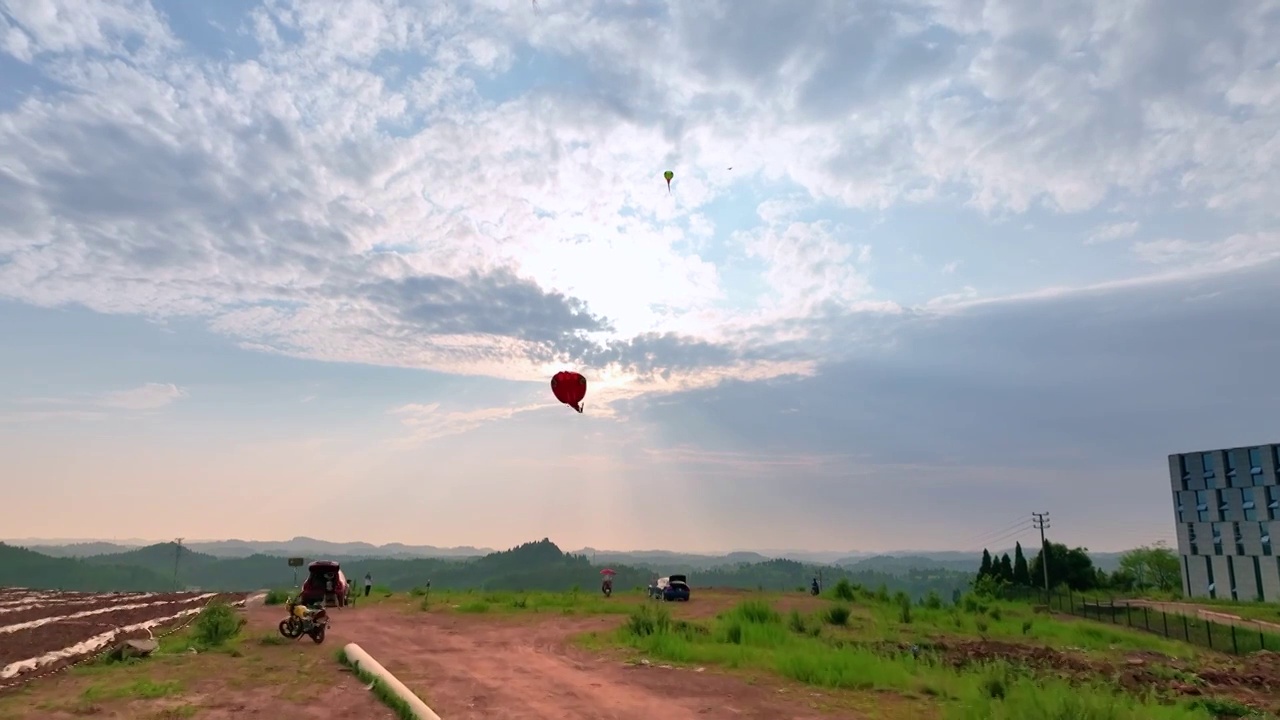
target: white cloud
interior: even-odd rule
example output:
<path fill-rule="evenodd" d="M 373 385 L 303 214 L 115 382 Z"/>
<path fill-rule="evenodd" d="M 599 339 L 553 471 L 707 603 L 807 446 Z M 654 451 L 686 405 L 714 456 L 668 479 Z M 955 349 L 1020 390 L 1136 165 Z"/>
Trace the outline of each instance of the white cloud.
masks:
<path fill-rule="evenodd" d="M 1069 0 L 1048 7 L 952 0 L 810 4 L 671 3 L 668 7 L 549 2 L 537 15 L 491 0 L 436 6 L 390 1 L 337 4 L 273 1 L 255 9 L 244 25 L 260 53 L 228 60 L 190 53 L 161 15 L 144 2 L 9 2 L 0 22 L 0 49 L 68 90 L 36 90 L 0 113 L 0 296 L 48 307 L 77 303 L 101 312 L 196 317 L 249 348 L 304 357 L 531 379 L 564 362 L 588 362 L 605 342 L 668 332 L 735 343 L 698 378 L 789 368 L 746 357 L 761 344 L 824 331 L 795 321 L 865 310 L 894 312 L 898 298 L 876 294 L 871 258 L 888 257 L 823 215 L 834 205 L 871 211 L 923 203 L 967 204 L 997 218 L 1041 207 L 1054 213 L 1174 204 L 1230 215 L 1243 227 L 1223 235 L 1135 245 L 1138 258 L 1162 265 L 1159 274 L 1113 282 L 1143 282 L 1270 261 L 1280 200 L 1280 97 L 1271 89 L 1280 52 L 1271 1 L 1164 10 L 1159 4 Z M 476 90 L 504 71 L 531 74 L 526 47 L 554 53 L 577 72 L 572 91 L 534 75 L 499 103 Z M 733 217 L 714 205 L 747 188 L 769 195 L 752 218 Z M 1139 224 L 1133 220 L 1095 228 L 1088 243 L 1132 237 Z M 761 263 L 761 274 L 746 279 L 729 273 L 726 258 L 744 253 Z M 982 261 L 950 246 L 931 266 L 976 268 Z M 636 390 L 656 387 L 646 375 L 616 371 Z M 649 364 L 674 368 L 678 342 Z M 121 402 L 167 402 L 162 390 Z M 969 290 L 934 307 L 980 300 Z M 670 195 L 659 173 L 676 171 Z"/>
<path fill-rule="evenodd" d="M 186 391 L 171 383 L 148 383 L 132 389 L 105 393 L 94 403 L 105 407 L 128 410 L 149 410 L 162 408 L 186 396 Z"/>
<path fill-rule="evenodd" d="M 1129 221 L 1102 225 L 1095 228 L 1086 240 L 1084 244 L 1089 245 L 1107 242 L 1131 237 L 1138 231 L 1140 224 L 1135 221 Z"/>
<path fill-rule="evenodd" d="M 110 391 L 94 394 L 83 394 L 58 397 L 32 397 L 19 399 L 17 403 L 22 409 L 0 414 L 4 421 L 15 422 L 30 422 L 56 420 L 93 420 L 119 415 L 121 411 L 147 411 L 160 409 L 188 396 L 187 390 L 171 383 L 156 383 L 152 382 L 128 389 Z M 27 409 L 34 406 L 67 408 L 54 410 L 39 409 L 35 410 Z"/>

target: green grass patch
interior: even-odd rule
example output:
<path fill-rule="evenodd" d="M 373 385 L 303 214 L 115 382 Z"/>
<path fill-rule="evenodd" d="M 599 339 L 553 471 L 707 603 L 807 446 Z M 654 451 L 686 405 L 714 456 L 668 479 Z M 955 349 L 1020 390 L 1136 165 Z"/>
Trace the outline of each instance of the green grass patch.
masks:
<path fill-rule="evenodd" d="M 267 592 L 264 599 L 264 604 L 270 606 L 285 604 L 292 595 L 292 591 L 284 589 L 272 589 Z"/>
<path fill-rule="evenodd" d="M 619 592 L 612 598 L 605 598 L 600 595 L 577 592 L 556 593 L 535 591 L 525 592 L 480 592 L 434 591 L 422 595 L 419 607 L 424 610 L 446 608 L 465 613 L 547 613 L 575 615 L 628 614 L 642 597 L 641 593 L 626 594 Z"/>
<path fill-rule="evenodd" d="M 1102 684 L 1079 687 L 1053 677 L 1038 677 L 1022 669 L 999 663 L 956 669 L 926 653 L 896 652 L 858 638 L 838 625 L 831 633 L 812 631 L 831 621 L 832 611 L 845 605 L 829 607 L 819 622 L 794 613 L 785 619 L 766 602 L 746 601 L 705 624 L 675 620 L 665 608 L 640 606 L 613 638 L 615 642 L 657 659 L 680 664 L 712 664 L 730 668 L 768 671 L 809 685 L 831 689 L 894 692 L 910 697 L 930 697 L 943 704 L 947 720 L 1071 719 L 1076 720 L 1212 720 L 1213 714 L 1204 708 L 1127 695 L 1117 687 Z M 950 615 L 934 616 L 935 610 L 914 607 L 910 623 L 901 622 L 901 600 L 890 600 L 870 607 L 873 640 L 889 635 L 889 624 L 918 631 L 922 625 L 950 622 Z M 987 631 L 1016 627 L 1021 636 L 1021 621 L 997 612 L 998 619 L 987 613 Z"/>
<path fill-rule="evenodd" d="M 156 699 L 180 694 L 184 691 L 182 683 L 176 680 L 158 681 L 145 678 L 122 684 L 97 683 L 89 685 L 81 694 L 82 700 L 89 703 L 107 700 L 126 699 Z"/>

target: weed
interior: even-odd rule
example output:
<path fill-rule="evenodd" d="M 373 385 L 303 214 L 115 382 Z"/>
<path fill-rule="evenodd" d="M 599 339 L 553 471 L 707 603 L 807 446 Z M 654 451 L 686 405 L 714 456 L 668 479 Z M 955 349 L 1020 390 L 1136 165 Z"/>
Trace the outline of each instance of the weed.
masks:
<path fill-rule="evenodd" d="M 102 700 L 131 698 L 146 699 L 155 699 L 178 694 L 182 692 L 183 688 L 181 683 L 175 680 L 159 682 L 148 679 L 140 679 L 124 685 L 103 685 L 97 684 L 91 685 L 84 690 L 81 696 L 82 700 L 89 703 Z"/>
<path fill-rule="evenodd" d="M 221 647 L 237 636 L 245 623 L 245 619 L 239 616 L 231 606 L 223 602 L 212 602 L 201 610 L 194 624 L 193 638 L 195 642 L 205 647 Z"/>
<path fill-rule="evenodd" d="M 834 588 L 833 593 L 836 599 L 847 602 L 853 602 L 855 598 L 855 593 L 852 584 L 846 579 L 842 578 L 836 584 Z"/>
<path fill-rule="evenodd" d="M 788 627 L 794 632 L 801 634 L 805 634 L 808 630 L 805 620 L 798 610 L 792 610 L 788 618 Z"/>
<path fill-rule="evenodd" d="M 291 591 L 280 589 L 272 589 L 267 592 L 264 599 L 264 604 L 270 606 L 281 605 L 286 603 L 292 595 Z"/>
<path fill-rule="evenodd" d="M 843 605 L 834 605 L 825 612 L 824 618 L 827 623 L 837 626 L 846 626 L 852 613 L 850 607 Z"/>

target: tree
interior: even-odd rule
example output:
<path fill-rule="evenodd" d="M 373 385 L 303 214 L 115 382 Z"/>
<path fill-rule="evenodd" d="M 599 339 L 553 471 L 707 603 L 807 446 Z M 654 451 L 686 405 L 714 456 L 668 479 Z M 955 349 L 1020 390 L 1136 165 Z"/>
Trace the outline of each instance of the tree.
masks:
<path fill-rule="evenodd" d="M 1180 585 L 1180 575 L 1181 565 L 1175 553 L 1162 542 L 1155 545 L 1136 548 L 1123 554 L 1119 564 L 1119 570 L 1132 577 L 1134 589 L 1141 590 L 1153 587 L 1163 591 L 1171 591 Z"/>
<path fill-rule="evenodd" d="M 1013 562 L 1013 569 L 1012 582 L 1018 586 L 1026 587 L 1031 585 L 1030 576 L 1027 562 L 1019 541 L 1015 546 L 1015 554 Z"/>
<path fill-rule="evenodd" d="M 1064 585 L 1073 590 L 1086 590 L 1098 587 L 1098 579 L 1095 568 L 1086 548 L 1080 547 L 1069 549 L 1064 544 L 1047 542 L 1050 582 L 1052 586 Z M 1029 569 L 1029 575 L 1034 583 L 1043 578 L 1044 548 L 1032 560 Z"/>
<path fill-rule="evenodd" d="M 989 576 L 993 574 L 993 567 L 991 555 L 988 550 L 984 548 L 980 568 L 978 572 L 978 579 Z"/>
<path fill-rule="evenodd" d="M 1008 554 L 1004 553 L 1001 557 L 998 570 L 998 575 L 1005 583 L 1013 583 L 1013 569 L 1011 560 Z"/>

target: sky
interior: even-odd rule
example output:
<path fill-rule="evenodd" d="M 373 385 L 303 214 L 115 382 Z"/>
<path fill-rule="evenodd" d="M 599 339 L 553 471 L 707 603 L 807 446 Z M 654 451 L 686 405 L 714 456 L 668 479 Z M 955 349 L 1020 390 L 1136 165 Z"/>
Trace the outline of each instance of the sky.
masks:
<path fill-rule="evenodd" d="M 804 3 L 756 0 L 266 1 L 0 0 L 0 445 L 8 537 L 290 538 L 505 547 L 548 536 L 565 548 L 971 550 L 1038 541 L 1030 513 L 1050 512 L 1050 539 L 1104 551 L 1175 539 L 1167 454 L 1280 440 L 1280 48 L 1280 0 L 1168 4 L 1152 0 L 816 0 Z M 583 415 L 555 402 L 547 381 L 559 369 L 582 372 L 590 382 Z"/>

